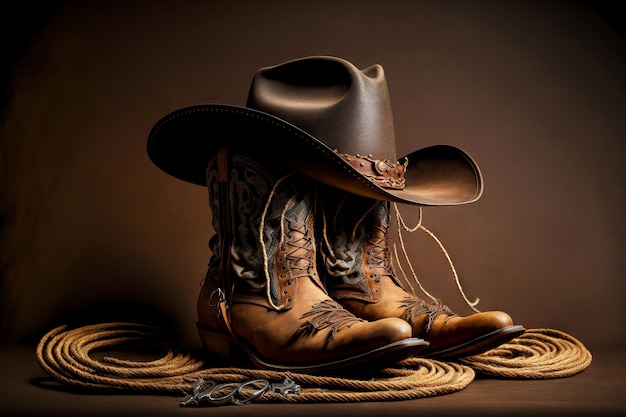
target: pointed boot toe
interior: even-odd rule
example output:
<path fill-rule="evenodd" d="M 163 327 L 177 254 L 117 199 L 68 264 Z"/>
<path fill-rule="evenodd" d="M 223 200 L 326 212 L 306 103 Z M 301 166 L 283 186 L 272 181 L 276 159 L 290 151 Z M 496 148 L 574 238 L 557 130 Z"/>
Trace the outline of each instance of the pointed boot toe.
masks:
<path fill-rule="evenodd" d="M 329 347 L 348 356 L 351 367 L 366 362 L 374 363 L 375 367 L 382 367 L 393 364 L 410 356 L 417 356 L 428 347 L 429 343 L 419 338 L 413 337 L 413 332 L 411 326 L 403 320 L 395 318 L 386 318 L 374 321 L 362 321 L 351 326 L 342 333 L 338 332 L 333 338 L 333 344 L 329 343 Z"/>
<path fill-rule="evenodd" d="M 421 356 L 430 357 L 448 358 L 480 354 L 499 346 L 526 332 L 523 326 L 513 324 L 513 320 L 507 313 L 499 311 L 489 311 L 474 314 L 465 317 L 441 315 L 435 318 L 427 331 L 420 331 L 414 328 L 414 335 L 422 334 L 430 342 L 430 346 L 424 350 Z"/>

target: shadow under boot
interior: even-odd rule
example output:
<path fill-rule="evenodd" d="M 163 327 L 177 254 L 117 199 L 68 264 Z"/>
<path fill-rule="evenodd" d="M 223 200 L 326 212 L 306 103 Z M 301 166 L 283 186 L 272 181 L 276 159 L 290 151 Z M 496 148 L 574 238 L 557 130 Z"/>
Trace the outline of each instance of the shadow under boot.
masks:
<path fill-rule="evenodd" d="M 438 301 L 428 302 L 405 290 L 396 277 L 391 262 L 388 239 L 389 219 L 389 202 L 372 200 L 356 196 L 327 194 L 325 190 L 322 196 L 326 223 L 323 227 L 324 238 L 321 245 L 324 279 L 329 295 L 358 317 L 370 320 L 394 317 L 403 319 L 411 325 L 414 337 L 422 338 L 430 343 L 429 347 L 422 351 L 419 356 L 444 358 L 476 355 L 496 347 L 524 333 L 525 329 L 515 324 L 507 313 L 500 311 L 481 312 L 464 317 L 459 316 Z"/>
<path fill-rule="evenodd" d="M 318 372 L 355 367 L 364 364 L 371 367 L 381 367 L 421 352 L 429 343 L 413 337 L 411 326 L 397 317 L 371 322 L 358 318 L 329 297 L 318 277 L 313 212 L 307 187 L 297 175 L 279 177 L 252 159 L 241 155 L 231 155 L 227 179 L 214 158 L 208 165 L 209 199 L 216 233 L 209 242 L 213 253 L 198 301 L 199 331 L 205 348 L 216 355 L 229 356 L 236 350 L 243 350 L 254 365 L 265 369 L 302 372 Z"/>

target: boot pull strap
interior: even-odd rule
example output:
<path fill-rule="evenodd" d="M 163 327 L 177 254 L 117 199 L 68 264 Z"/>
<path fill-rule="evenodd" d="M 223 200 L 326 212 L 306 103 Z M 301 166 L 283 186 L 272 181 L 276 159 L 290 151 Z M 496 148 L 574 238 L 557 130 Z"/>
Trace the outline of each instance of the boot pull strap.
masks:
<path fill-rule="evenodd" d="M 230 318 L 229 311 L 226 300 L 220 300 L 219 305 L 220 312 L 224 322 L 230 334 L 236 342 L 237 338 L 232 328 Z"/>
<path fill-rule="evenodd" d="M 221 256 L 222 264 L 221 270 L 219 276 L 218 286 L 224 291 L 228 302 L 230 301 L 231 292 L 229 287 L 230 279 L 230 268 L 231 264 L 230 253 L 230 247 L 232 243 L 232 224 L 230 210 L 229 175 L 229 154 L 226 146 L 223 146 L 218 149 L 217 164 L 218 179 L 221 208 L 221 219 L 224 241 L 222 247 L 222 252 Z"/>
<path fill-rule="evenodd" d="M 221 220 L 224 233 L 224 239 L 221 257 L 222 265 L 219 277 L 218 287 L 225 293 L 218 301 L 219 307 L 219 311 L 223 320 L 231 335 L 235 337 L 230 324 L 230 316 L 228 306 L 230 305 L 232 296 L 232 282 L 230 278 L 231 268 L 231 253 L 230 249 L 232 241 L 232 226 L 230 210 L 229 175 L 229 153 L 227 146 L 223 146 L 218 149 L 217 162 L 217 168 L 222 216 Z"/>
<path fill-rule="evenodd" d="M 228 168 L 229 155 L 228 150 L 226 146 L 223 146 L 218 149 L 218 159 L 217 164 L 218 180 L 221 185 L 226 185 L 227 187 L 229 177 Z M 227 200 L 225 203 L 229 203 Z"/>

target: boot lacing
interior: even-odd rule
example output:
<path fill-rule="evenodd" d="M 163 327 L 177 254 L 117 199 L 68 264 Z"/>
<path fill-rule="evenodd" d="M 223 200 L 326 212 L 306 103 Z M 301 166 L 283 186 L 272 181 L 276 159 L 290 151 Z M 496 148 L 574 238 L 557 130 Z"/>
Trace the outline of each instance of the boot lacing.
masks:
<path fill-rule="evenodd" d="M 429 331 L 436 317 L 443 314 L 446 315 L 446 320 L 457 315 L 439 300 L 431 296 L 433 303 L 428 303 L 418 297 L 414 293 L 399 302 L 406 311 L 404 319 L 410 323 L 416 317 L 427 313 L 428 317 L 424 325 L 424 332 Z M 386 237 L 388 233 L 388 228 L 380 225 L 372 225 L 375 231 L 367 234 L 365 251 L 370 257 L 370 263 L 381 269 L 394 280 L 392 268 L 389 255 L 389 247 Z"/>
<path fill-rule="evenodd" d="M 287 267 L 290 271 L 299 271 L 299 273 L 291 274 L 292 279 L 308 276 L 312 278 L 314 247 L 311 237 L 308 232 L 306 223 L 299 226 L 294 227 L 291 222 L 286 221 L 286 212 L 292 206 L 292 202 L 302 193 L 298 192 L 287 201 L 282 210 L 280 216 L 280 239 L 278 244 L 280 248 L 290 247 L 285 255 Z M 258 234 L 264 261 L 264 269 L 266 281 L 266 292 L 267 300 L 274 309 L 281 310 L 285 307 L 285 304 L 278 305 L 272 300 L 269 267 L 269 259 L 265 243 L 263 239 L 263 234 L 265 223 L 265 219 L 272 199 L 280 183 L 294 173 L 290 173 L 279 179 L 273 186 L 268 196 L 261 218 Z M 284 237 L 290 238 L 287 242 Z M 287 230 L 285 230 L 285 224 L 287 224 Z M 296 235 L 296 239 L 291 239 Z"/>
<path fill-rule="evenodd" d="M 314 252 L 312 238 L 308 234 L 306 223 L 298 227 L 293 227 L 291 223 L 287 221 L 289 232 L 281 232 L 280 247 L 285 247 L 284 236 L 288 236 L 291 240 L 287 241 L 286 245 L 290 248 L 286 255 L 287 268 L 291 271 L 299 271 L 298 274 L 291 273 L 292 278 L 298 278 L 304 276 L 311 276 L 313 253 Z M 300 236 L 293 241 L 294 234 Z M 284 216 L 281 215 L 281 223 L 283 222 Z"/>
<path fill-rule="evenodd" d="M 388 254 L 389 250 L 387 242 L 385 238 L 386 232 L 385 228 L 381 226 L 375 225 L 374 228 L 380 232 L 380 236 L 378 233 L 369 233 L 365 240 L 366 242 L 365 251 L 369 258 L 369 262 L 378 268 L 383 269 L 386 275 L 392 276 L 391 266 L 388 260 Z"/>
<path fill-rule="evenodd" d="M 286 212 L 292 202 L 300 193 L 298 192 L 288 200 L 281 213 L 280 220 L 281 229 L 279 246 L 283 247 L 287 245 L 290 249 L 285 255 L 288 269 L 301 271 L 297 274 L 292 274 L 292 278 L 309 277 L 314 281 L 313 274 L 314 245 L 308 232 L 306 223 L 298 227 L 294 227 L 289 221 L 285 221 Z M 326 343 L 331 342 L 340 328 L 362 321 L 330 298 L 313 305 L 310 311 L 302 315 L 302 319 L 308 318 L 307 322 L 300 327 L 295 335 L 306 334 L 312 334 L 327 327 L 332 326 Z M 263 237 L 265 219 L 272 199 L 280 183 L 294 174 L 289 173 L 278 180 L 273 186 L 268 196 L 261 218 L 259 229 L 259 239 L 262 249 L 264 261 L 264 269 L 266 280 L 266 293 L 267 299 L 271 306 L 277 310 L 283 310 L 285 304 L 277 305 L 273 302 L 270 291 L 269 259 Z M 293 238 L 296 233 L 299 237 L 285 242 L 285 236 Z M 286 222 L 288 231 L 284 231 Z"/>
<path fill-rule="evenodd" d="M 259 226 L 258 238 L 262 249 L 263 261 L 264 261 L 263 265 L 266 281 L 266 295 L 268 303 L 276 310 L 282 310 L 285 306 L 284 304 L 276 305 L 273 301 L 271 295 L 271 286 L 269 268 L 269 261 L 266 246 L 263 237 L 263 233 L 267 214 L 272 199 L 280 183 L 289 177 L 293 175 L 293 173 L 289 173 L 276 181 L 269 194 L 262 213 Z M 281 233 L 280 234 L 281 238 L 280 245 L 284 245 L 284 218 L 286 210 L 295 196 L 288 201 L 281 213 L 280 220 Z"/>

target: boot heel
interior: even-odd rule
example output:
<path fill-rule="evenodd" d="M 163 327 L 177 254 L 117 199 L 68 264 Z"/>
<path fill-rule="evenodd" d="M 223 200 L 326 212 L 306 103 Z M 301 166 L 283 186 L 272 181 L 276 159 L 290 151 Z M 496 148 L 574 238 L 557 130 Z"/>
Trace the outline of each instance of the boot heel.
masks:
<path fill-rule="evenodd" d="M 244 352 L 242 350 L 230 336 L 224 333 L 215 330 L 209 329 L 198 322 L 197 327 L 201 341 L 205 349 L 210 353 L 226 358 L 241 358 Z"/>

